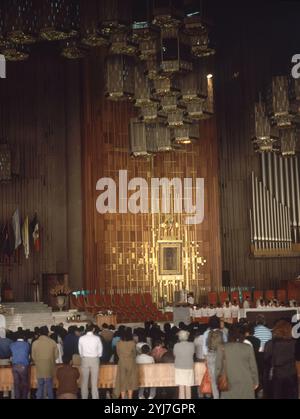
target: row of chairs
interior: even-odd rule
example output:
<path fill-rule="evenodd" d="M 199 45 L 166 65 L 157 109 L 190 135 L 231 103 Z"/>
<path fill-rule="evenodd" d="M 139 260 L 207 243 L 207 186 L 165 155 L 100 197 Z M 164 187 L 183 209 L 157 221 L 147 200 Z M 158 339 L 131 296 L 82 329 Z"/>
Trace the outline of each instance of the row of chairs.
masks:
<path fill-rule="evenodd" d="M 242 300 L 245 301 L 248 297 L 253 306 L 255 306 L 257 300 L 262 298 L 266 301 L 271 300 L 275 298 L 280 302 L 287 302 L 287 294 L 286 290 L 276 290 L 278 291 L 271 290 L 263 291 L 255 290 L 253 293 L 253 300 L 251 291 L 242 291 Z M 230 292 L 220 292 L 219 294 L 216 292 L 209 292 L 208 298 L 209 304 L 215 305 L 219 302 L 222 304 L 229 300 L 232 302 L 235 301 L 240 302 L 240 295 L 238 291 Z"/>
<path fill-rule="evenodd" d="M 101 294 L 97 292 L 93 292 L 85 295 L 71 295 L 71 306 L 77 310 L 90 312 L 95 316 L 98 312 L 110 310 L 116 314 L 118 323 L 133 322 L 143 322 L 152 320 L 155 321 L 166 321 L 167 319 L 165 315 L 157 308 L 156 304 L 152 301 L 152 297 L 150 293 L 138 294 L 117 294 L 113 295 L 109 294 Z"/>

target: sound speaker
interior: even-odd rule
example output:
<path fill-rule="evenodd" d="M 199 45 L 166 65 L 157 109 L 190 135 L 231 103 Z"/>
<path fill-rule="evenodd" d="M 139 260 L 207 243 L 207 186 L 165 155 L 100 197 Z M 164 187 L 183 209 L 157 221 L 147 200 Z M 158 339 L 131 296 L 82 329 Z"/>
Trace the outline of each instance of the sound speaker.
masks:
<path fill-rule="evenodd" d="M 222 286 L 225 288 L 230 288 L 230 272 L 228 271 L 222 271 Z"/>

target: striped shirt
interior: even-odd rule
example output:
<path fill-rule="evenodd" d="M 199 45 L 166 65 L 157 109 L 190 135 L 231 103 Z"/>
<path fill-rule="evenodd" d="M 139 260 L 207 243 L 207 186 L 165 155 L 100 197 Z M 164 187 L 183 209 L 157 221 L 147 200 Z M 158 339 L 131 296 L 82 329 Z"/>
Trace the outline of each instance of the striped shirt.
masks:
<path fill-rule="evenodd" d="M 263 352 L 264 350 L 265 344 L 272 339 L 272 334 L 271 330 L 266 327 L 262 325 L 259 325 L 255 327 L 254 337 L 258 338 L 259 339 L 261 343 L 260 352 Z"/>

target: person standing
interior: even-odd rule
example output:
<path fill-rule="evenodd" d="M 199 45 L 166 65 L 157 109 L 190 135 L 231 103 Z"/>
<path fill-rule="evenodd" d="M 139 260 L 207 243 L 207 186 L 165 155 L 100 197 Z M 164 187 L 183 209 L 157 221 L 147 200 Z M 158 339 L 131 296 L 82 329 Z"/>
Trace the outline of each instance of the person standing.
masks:
<path fill-rule="evenodd" d="M 281 321 L 277 322 L 273 330 L 273 336 L 272 340 L 266 343 L 264 352 L 265 370 L 265 387 L 270 390 L 269 396 L 274 399 L 298 399 L 298 380 L 296 366 L 296 341 L 292 337 L 292 327 L 290 323 L 282 319 Z M 269 379 L 266 383 L 266 377 Z"/>
<path fill-rule="evenodd" d="M 78 380 L 80 376 L 78 369 L 72 366 L 72 362 L 71 358 L 64 355 L 63 358 L 63 366 L 58 369 L 57 372 L 58 386 L 57 395 L 58 399 L 63 399 L 63 400 L 67 399 L 71 400 L 73 399 L 77 399 L 78 389 Z"/>
<path fill-rule="evenodd" d="M 219 399 L 219 392 L 216 381 L 215 376 L 215 369 L 217 350 L 219 346 L 227 342 L 227 336 L 224 330 L 221 329 L 221 323 L 219 318 L 215 316 L 210 319 L 207 331 L 204 333 L 203 340 L 203 354 L 206 360 L 207 364 L 208 371 L 210 376 L 212 387 L 213 399 Z"/>
<path fill-rule="evenodd" d="M 250 309 L 250 300 L 249 296 L 247 296 L 243 303 L 243 309 L 245 310 Z"/>
<path fill-rule="evenodd" d="M 98 380 L 100 363 L 100 359 L 103 353 L 103 346 L 100 337 L 94 334 L 95 328 L 94 324 L 89 324 L 86 328 L 86 334 L 79 339 L 79 353 L 81 357 L 81 366 L 82 376 L 81 391 L 82 399 L 88 399 L 88 390 L 89 378 L 91 375 L 92 397 L 94 399 L 99 399 L 98 384 Z"/>
<path fill-rule="evenodd" d="M 133 339 L 132 329 L 126 328 L 121 334 L 121 340 L 117 344 L 116 349 L 119 360 L 118 365 L 116 383 L 114 393 L 117 398 L 121 394 L 121 399 L 125 399 L 126 395 L 130 399 L 132 399 L 133 393 L 134 390 L 138 389 L 138 370 L 136 360 L 136 344 Z"/>
<path fill-rule="evenodd" d="M 38 382 L 37 399 L 44 399 L 44 389 L 46 385 L 48 399 L 54 399 L 53 388 L 53 379 L 55 372 L 56 359 L 57 359 L 59 355 L 56 343 L 49 337 L 49 330 L 47 326 L 45 326 L 40 329 L 40 335 L 38 339 L 32 344 L 32 359 L 36 366 L 36 371 Z"/>
<path fill-rule="evenodd" d="M 12 357 L 12 370 L 14 382 L 15 399 L 27 399 L 30 388 L 29 387 L 29 376 L 30 354 L 30 347 L 29 343 L 25 341 L 25 337 L 24 332 L 19 332 L 17 335 L 17 341 L 12 343 L 10 346 Z"/>
<path fill-rule="evenodd" d="M 224 367 L 226 372 L 228 383 L 228 391 L 221 392 L 221 399 L 242 399 L 255 399 L 255 390 L 258 388 L 259 380 L 256 362 L 253 349 L 249 344 L 241 343 L 243 337 L 240 332 L 240 329 L 238 325 L 233 325 L 230 329 L 228 339 L 229 343 L 223 346 L 220 346 L 217 351 L 215 374 L 216 380 L 222 374 Z"/>
<path fill-rule="evenodd" d="M 189 336 L 189 332 L 187 331 L 181 330 L 178 334 L 179 343 L 176 343 L 174 347 L 175 365 L 175 383 L 179 388 L 179 399 L 191 399 L 191 387 L 195 386 L 194 369 L 194 359 L 195 347 L 193 342 L 188 342 Z"/>

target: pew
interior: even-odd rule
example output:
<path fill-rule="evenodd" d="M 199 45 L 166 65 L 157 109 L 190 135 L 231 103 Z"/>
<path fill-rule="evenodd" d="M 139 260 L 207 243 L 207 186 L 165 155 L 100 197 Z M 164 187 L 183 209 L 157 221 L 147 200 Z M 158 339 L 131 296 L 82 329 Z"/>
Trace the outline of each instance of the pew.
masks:
<path fill-rule="evenodd" d="M 175 382 L 175 377 L 174 364 L 161 364 L 152 364 L 138 365 L 139 371 L 139 387 L 176 387 Z M 115 387 L 115 383 L 117 371 L 117 365 L 109 364 L 102 364 L 100 368 L 98 384 L 98 388 L 103 389 L 110 389 Z M 12 366 L 5 366 L 0 368 L 0 391 L 11 391 L 13 385 Z M 195 384 L 199 386 L 202 381 L 206 368 L 205 363 L 199 362 L 194 364 L 195 378 Z M 36 369 L 34 365 L 32 365 L 30 371 L 30 377 L 31 389 L 37 389 Z M 57 381 L 55 376 L 54 381 L 54 388 L 57 388 Z M 59 364 L 58 366 L 55 368 L 59 368 Z"/>

